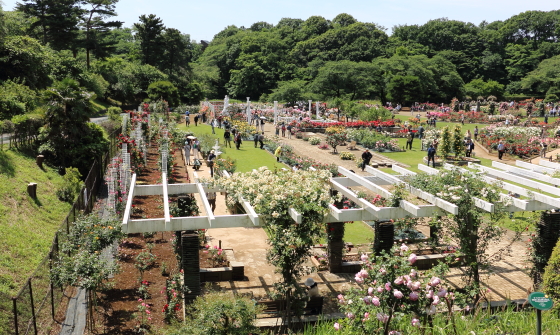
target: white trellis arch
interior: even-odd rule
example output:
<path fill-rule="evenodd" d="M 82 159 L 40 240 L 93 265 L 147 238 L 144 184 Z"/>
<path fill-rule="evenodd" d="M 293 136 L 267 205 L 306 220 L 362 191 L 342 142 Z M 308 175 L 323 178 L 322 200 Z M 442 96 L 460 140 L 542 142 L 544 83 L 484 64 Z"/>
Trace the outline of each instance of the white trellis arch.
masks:
<path fill-rule="evenodd" d="M 229 215 L 213 215 L 205 193 L 223 191 L 218 189 L 209 189 L 199 181 L 195 172 L 195 182 L 187 184 L 167 184 L 166 173 L 162 173 L 163 184 L 153 185 L 136 185 L 136 175 L 133 175 L 130 185 L 130 189 L 122 222 L 124 232 L 129 233 L 194 230 L 199 229 L 238 227 L 254 227 L 262 225 L 259 216 L 248 201 L 238 199 L 247 214 Z M 458 214 L 457 206 L 436 196 L 413 187 L 405 183 L 405 187 L 415 196 L 429 203 L 425 205 L 417 205 L 402 199 L 398 207 L 378 207 L 359 197 L 350 187 L 360 186 L 389 199 L 392 194 L 382 186 L 404 182 L 402 177 L 416 173 L 393 164 L 392 170 L 400 174 L 392 175 L 370 167 L 366 168 L 370 176 L 360 176 L 340 166 L 337 171 L 344 176 L 330 179 L 331 188 L 339 192 L 357 204 L 361 208 L 353 209 L 339 209 L 329 204 L 329 212 L 323 221 L 327 222 L 366 221 L 389 219 L 398 219 L 406 217 L 430 217 L 445 212 Z M 469 167 L 478 170 L 481 178 L 488 182 L 501 181 L 503 190 L 509 193 L 502 193 L 502 201 L 507 199 L 510 204 L 506 208 L 509 212 L 542 210 L 560 208 L 560 189 L 555 187 L 560 184 L 560 179 L 548 175 L 560 169 L 560 164 L 552 163 L 541 160 L 540 165 L 517 161 L 516 167 L 493 161 L 493 168 L 470 163 Z M 199 193 L 206 215 L 193 217 L 171 217 L 169 210 L 169 195 Z M 131 207 L 134 196 L 161 195 L 163 199 L 164 211 L 164 218 L 130 219 Z M 475 206 L 491 213 L 494 209 L 494 204 L 475 198 Z M 419 169 L 431 174 L 437 174 L 441 171 L 419 164 Z M 296 223 L 301 221 L 301 215 L 292 208 L 289 213 Z M 512 197 L 512 193 L 528 198 L 524 199 Z M 446 163 L 444 169 L 457 168 Z M 522 186 L 512 184 L 507 181 L 514 182 Z M 458 168 L 463 172 L 467 169 Z M 224 170 L 224 176 L 229 176 Z"/>

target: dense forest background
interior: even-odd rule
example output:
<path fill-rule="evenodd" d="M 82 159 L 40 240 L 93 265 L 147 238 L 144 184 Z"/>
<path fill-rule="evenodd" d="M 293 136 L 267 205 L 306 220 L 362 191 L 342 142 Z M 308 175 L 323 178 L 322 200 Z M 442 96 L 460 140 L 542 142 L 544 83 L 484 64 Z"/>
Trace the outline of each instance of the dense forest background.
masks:
<path fill-rule="evenodd" d="M 92 94 L 91 99 L 106 105 L 136 105 L 145 100 L 166 99 L 173 106 L 196 103 L 205 98 L 223 98 L 226 94 L 234 98 L 267 101 L 295 102 L 299 100 L 368 99 L 397 102 L 406 105 L 416 101 L 449 102 L 452 98 L 475 99 L 492 95 L 500 99 L 522 99 L 533 97 L 556 101 L 560 95 L 560 10 L 547 12 L 529 11 L 516 15 L 504 21 L 474 23 L 449 20 L 444 18 L 431 20 L 422 25 L 398 25 L 393 27 L 390 37 L 386 29 L 373 23 L 359 22 L 350 15 L 342 13 L 331 20 L 318 16 L 303 19 L 283 18 L 278 23 L 257 22 L 249 27 L 227 26 L 208 43 L 192 41 L 187 33 L 164 25 L 161 19 L 153 15 L 142 15 L 132 27 L 124 27 L 116 18 L 115 5 L 118 0 L 22 0 L 15 11 L 0 11 L 0 119 L 8 119 L 16 115 L 34 112 L 41 114 L 45 99 L 45 91 L 69 78 Z"/>

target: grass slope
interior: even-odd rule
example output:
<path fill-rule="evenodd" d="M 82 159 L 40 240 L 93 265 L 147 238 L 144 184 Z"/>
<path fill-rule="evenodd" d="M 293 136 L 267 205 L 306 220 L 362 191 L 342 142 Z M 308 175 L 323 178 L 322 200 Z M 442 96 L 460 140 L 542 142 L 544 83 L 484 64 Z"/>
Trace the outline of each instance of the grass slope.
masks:
<path fill-rule="evenodd" d="M 55 194 L 56 189 L 62 184 L 62 178 L 55 170 L 48 167 L 43 171 L 35 163 L 35 159 L 14 151 L 0 151 L 0 246 L 0 292 L 15 294 L 25 280 L 35 269 L 50 249 L 54 234 L 66 216 L 71 206 L 58 200 Z M 37 183 L 37 199 L 30 198 L 27 193 L 27 185 L 31 182 Z"/>

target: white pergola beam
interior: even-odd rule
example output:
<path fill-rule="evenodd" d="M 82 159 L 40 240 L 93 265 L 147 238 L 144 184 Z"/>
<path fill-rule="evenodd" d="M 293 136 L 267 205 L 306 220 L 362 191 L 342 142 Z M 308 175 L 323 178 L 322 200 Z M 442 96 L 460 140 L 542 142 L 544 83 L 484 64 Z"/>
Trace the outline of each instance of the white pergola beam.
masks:
<path fill-rule="evenodd" d="M 418 169 L 431 175 L 435 175 L 439 173 L 439 170 L 438 170 L 434 168 L 430 168 L 430 167 L 423 164 L 418 164 Z"/>
<path fill-rule="evenodd" d="M 539 180 L 543 182 L 558 186 L 560 183 L 560 179 L 556 178 L 537 172 L 525 169 L 519 168 L 506 164 L 494 161 L 493 160 L 492 166 L 509 172 L 523 177 L 535 179 Z"/>
<path fill-rule="evenodd" d="M 556 195 L 560 196 L 560 189 L 553 186 L 548 185 L 532 180 L 522 177 L 517 176 L 503 171 L 488 167 L 477 164 L 469 163 L 469 166 L 471 166 L 487 173 L 488 174 L 511 181 L 529 187 L 542 191 Z"/>
<path fill-rule="evenodd" d="M 404 209 L 406 211 L 413 214 L 414 217 L 428 217 L 432 216 L 438 211 L 438 207 L 434 205 L 423 205 L 419 206 L 411 203 L 405 200 L 401 200 L 400 203 L 400 207 Z"/>
<path fill-rule="evenodd" d="M 527 210 L 539 210 L 538 208 L 542 208 L 545 204 L 549 206 L 546 209 L 560 208 L 560 199 L 552 197 L 536 192 L 528 190 L 522 187 L 499 180 L 486 175 L 481 175 L 481 178 L 486 182 L 491 184 L 495 183 L 499 183 L 503 189 L 509 192 L 516 193 L 520 195 L 532 198 L 527 206 Z M 544 205 L 537 205 L 536 202 L 540 202 Z M 529 209 L 531 208 L 535 208 L 537 209 Z M 521 205 L 521 203 L 518 204 Z"/>
<path fill-rule="evenodd" d="M 409 175 L 413 176 L 417 174 L 416 173 L 409 170 L 400 166 L 395 164 L 396 165 L 392 165 L 392 170 L 398 172 L 396 173 L 400 173 L 402 175 Z"/>
<path fill-rule="evenodd" d="M 353 180 L 357 182 L 362 186 L 386 198 L 390 198 L 392 195 L 390 192 L 383 188 L 354 173 L 343 167 L 339 166 L 338 169 L 339 173 L 340 173 Z"/>
<path fill-rule="evenodd" d="M 455 205 L 449 202 L 435 196 L 431 194 L 416 188 L 409 185 L 410 193 L 444 210 L 455 215 L 459 214 L 458 213 L 458 206 Z"/>
<path fill-rule="evenodd" d="M 551 162 L 541 159 L 540 158 L 539 165 L 550 168 L 557 170 L 560 170 L 560 164 L 558 163 Z"/>
<path fill-rule="evenodd" d="M 387 173 L 374 168 L 370 166 L 366 166 L 366 171 L 374 175 L 375 177 L 380 178 L 392 184 L 402 183 L 403 181 L 396 176 Z"/>
<path fill-rule="evenodd" d="M 289 214 L 295 222 L 299 224 L 302 223 L 302 214 L 297 212 L 294 208 L 289 208 Z"/>
<path fill-rule="evenodd" d="M 206 193 L 202 184 L 201 183 L 197 183 L 196 185 L 204 208 L 207 214 L 207 217 L 209 225 L 211 227 L 215 218 L 212 211 L 211 207 L 206 196 Z"/>
<path fill-rule="evenodd" d="M 249 218 L 255 227 L 260 225 L 260 220 L 258 215 L 250 203 L 241 197 L 239 197 L 239 201 L 242 206 L 245 210 Z"/>
<path fill-rule="evenodd" d="M 528 169 L 534 171 L 542 173 L 552 174 L 558 171 L 560 171 L 555 169 L 542 166 L 526 162 L 518 160 L 516 160 L 516 166 L 517 166 Z"/>
<path fill-rule="evenodd" d="M 123 215 L 122 226 L 124 231 L 126 231 L 126 225 L 127 223 L 130 219 L 131 207 L 133 203 L 133 197 L 136 195 L 134 194 L 136 187 L 136 180 L 137 176 L 135 172 L 131 179 L 131 183 L 129 189 L 128 198 L 127 196 L 127 201 Z"/>

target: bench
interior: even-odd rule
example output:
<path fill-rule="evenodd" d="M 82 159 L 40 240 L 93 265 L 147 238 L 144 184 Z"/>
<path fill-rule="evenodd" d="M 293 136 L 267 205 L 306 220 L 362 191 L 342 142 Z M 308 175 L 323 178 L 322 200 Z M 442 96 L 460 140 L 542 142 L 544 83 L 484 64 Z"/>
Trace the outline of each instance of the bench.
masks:
<path fill-rule="evenodd" d="M 263 307 L 262 314 L 265 314 L 273 316 L 277 316 L 286 310 L 286 300 L 267 300 L 265 301 L 258 301 L 256 304 Z M 322 314 L 323 303 L 324 297 L 312 297 L 306 304 L 303 310 L 303 315 Z"/>
<path fill-rule="evenodd" d="M 356 145 L 357 145 L 356 141 L 351 141 L 350 144 L 347 145 L 347 148 L 350 150 L 356 150 Z"/>

